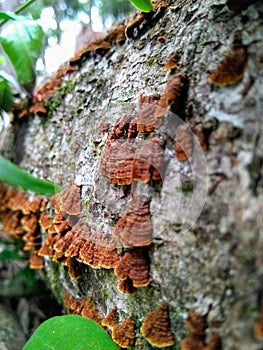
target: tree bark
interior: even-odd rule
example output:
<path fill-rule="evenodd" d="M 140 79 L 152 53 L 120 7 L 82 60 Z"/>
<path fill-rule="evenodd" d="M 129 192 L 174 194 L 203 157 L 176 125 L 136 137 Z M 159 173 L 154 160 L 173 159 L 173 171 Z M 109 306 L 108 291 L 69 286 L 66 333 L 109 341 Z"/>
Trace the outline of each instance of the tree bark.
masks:
<path fill-rule="evenodd" d="M 46 262 L 46 273 L 55 294 L 62 299 L 64 288 L 75 297 L 91 296 L 94 303 L 104 316 L 116 305 L 119 311 L 120 321 L 131 315 L 137 323 L 136 349 L 152 349 L 139 332 L 139 326 L 146 315 L 163 302 L 168 302 L 172 329 L 176 344 L 170 349 L 179 349 L 181 341 L 187 333 L 184 320 L 190 308 L 195 308 L 202 314 L 208 313 L 208 328 L 217 332 L 221 337 L 223 350 L 262 350 L 262 342 L 255 338 L 253 330 L 258 318 L 262 291 L 263 263 L 262 257 L 263 241 L 262 221 L 263 185 L 263 131 L 262 122 L 263 100 L 263 46 L 263 4 L 259 2 L 237 12 L 227 11 L 224 1 L 172 1 L 159 20 L 148 22 L 123 44 L 115 45 L 103 56 L 94 56 L 85 60 L 79 70 L 64 77 L 63 82 L 57 93 L 48 99 L 49 115 L 44 120 L 36 116 L 21 122 L 15 128 L 17 142 L 13 145 L 15 158 L 19 165 L 38 176 L 55 181 L 61 179 L 64 187 L 72 182 L 81 187 L 81 196 L 85 211 L 85 217 L 92 231 L 101 230 L 110 233 L 134 196 L 143 194 L 151 198 L 150 209 L 153 228 L 153 242 L 149 249 L 151 283 L 147 287 L 139 288 L 134 296 L 128 296 L 119 292 L 116 287 L 119 281 L 112 270 L 94 269 L 86 265 L 81 265 L 82 277 L 77 280 L 70 279 L 65 268 L 56 263 Z M 100 174 L 99 165 L 108 134 L 100 131 L 100 123 L 105 122 L 112 127 L 118 118 L 128 114 L 138 116 L 140 94 L 148 95 L 163 94 L 168 78 L 180 72 L 187 75 L 188 81 L 186 105 L 175 118 L 168 113 L 158 131 L 158 135 L 165 138 L 165 170 L 160 182 L 141 183 L 136 181 L 132 186 L 114 185 Z M 237 41 L 247 51 L 247 68 L 241 80 L 229 86 L 216 86 L 208 81 L 210 74 L 227 55 Z M 196 140 L 193 155 L 183 162 L 178 161 L 174 153 L 177 124 L 183 122 L 192 127 L 199 125 L 209 134 L 209 148 L 204 153 Z M 172 55 L 178 60 L 177 68 L 164 72 L 164 65 Z"/>

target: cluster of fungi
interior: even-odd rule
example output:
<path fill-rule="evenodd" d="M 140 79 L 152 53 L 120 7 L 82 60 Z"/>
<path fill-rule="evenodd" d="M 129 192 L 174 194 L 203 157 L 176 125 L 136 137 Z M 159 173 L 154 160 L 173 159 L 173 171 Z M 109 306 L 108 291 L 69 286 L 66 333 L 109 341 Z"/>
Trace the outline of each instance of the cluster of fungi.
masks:
<path fill-rule="evenodd" d="M 3 230 L 25 241 L 24 249 L 30 251 L 30 268 L 44 268 L 46 257 L 67 267 L 69 275 L 75 279 L 82 277 L 80 264 L 85 264 L 95 269 L 101 268 L 112 269 L 120 281 L 117 287 L 119 291 L 128 295 L 134 294 L 138 288 L 149 286 L 150 279 L 148 249 L 152 242 L 152 226 L 150 210 L 151 198 L 142 195 L 133 196 L 124 213 L 110 234 L 99 230 L 92 231 L 82 214 L 81 188 L 74 185 L 53 196 L 49 201 L 39 196 L 32 198 L 27 194 L 4 185 L 0 185 L 0 215 Z M 147 96 L 141 94 L 139 98 L 139 112 L 137 116 L 125 115 L 117 120 L 109 133 L 100 162 L 100 173 L 115 185 L 131 185 L 136 181 L 151 184 L 162 179 L 164 172 L 164 153 L 167 141 L 159 129 L 163 124 L 166 113 L 170 111 L 183 118 L 188 83 L 188 79 L 185 73 L 171 74 L 162 96 L 158 94 Z M 55 93 L 62 82 L 65 75 L 78 69 L 84 60 L 95 55 L 102 55 L 110 49 L 113 44 L 122 44 L 128 38 L 133 38 L 153 21 L 158 19 L 169 5 L 164 1 L 155 2 L 155 9 L 147 13 L 141 13 L 129 24 L 119 26 L 103 38 L 96 40 L 80 51 L 64 66 L 59 69 L 54 77 L 37 91 L 27 108 L 14 107 L 14 115 L 19 118 L 34 113 L 42 116 L 47 114 L 45 103 L 50 96 Z M 120 347 L 127 348 L 135 344 L 136 322 L 130 317 L 121 322 L 117 321 L 118 315 L 117 307 L 113 308 L 104 319 L 90 298 L 76 299 L 65 291 L 65 307 L 72 312 L 92 319 L 102 326 L 107 328 L 113 339 Z M 235 84 L 243 77 L 247 63 L 247 54 L 245 48 L 239 43 L 234 43 L 233 47 L 210 75 L 208 79 L 213 85 L 220 86 Z M 170 328 L 168 305 L 163 303 L 145 317 L 140 328 L 141 333 L 150 344 L 157 347 L 173 346 L 174 338 Z M 220 337 L 213 332 L 207 345 L 206 340 L 206 333 L 207 326 L 206 317 L 201 315 L 191 309 L 185 323 L 190 334 L 181 343 L 182 350 L 220 350 Z M 204 131 L 201 124 L 192 126 L 182 123 L 176 127 L 174 151 L 178 161 L 185 161 L 192 155 L 194 145 L 193 138 L 195 134 L 203 150 L 208 150 L 208 136 Z M 165 64 L 164 72 L 175 70 L 178 66 L 176 55 L 172 55 Z M 226 5 L 230 11 L 237 11 L 241 8 L 236 1 L 229 0 Z M 255 328 L 255 334 L 262 339 L 262 314 Z M 165 43 L 165 37 L 159 37 L 158 42 Z M 244 6 L 253 1 L 245 1 Z M 122 251 L 116 248 L 122 246 Z"/>

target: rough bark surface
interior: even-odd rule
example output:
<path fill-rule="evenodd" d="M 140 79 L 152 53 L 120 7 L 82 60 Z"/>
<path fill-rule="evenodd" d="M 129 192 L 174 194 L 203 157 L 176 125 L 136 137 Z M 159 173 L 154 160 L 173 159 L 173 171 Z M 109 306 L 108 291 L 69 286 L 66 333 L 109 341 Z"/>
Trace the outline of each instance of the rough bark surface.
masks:
<path fill-rule="evenodd" d="M 62 266 L 46 261 L 47 276 L 55 292 L 61 296 L 64 288 L 76 297 L 90 296 L 104 316 L 116 305 L 119 310 L 121 320 L 131 315 L 137 322 L 137 336 L 136 349 L 153 349 L 140 335 L 139 326 L 144 316 L 164 301 L 168 303 L 175 344 L 171 349 L 179 349 L 181 340 L 186 334 L 184 319 L 192 306 L 204 313 L 210 310 L 208 317 L 209 328 L 221 334 L 223 350 L 262 350 L 262 344 L 254 337 L 253 328 L 259 316 L 259 299 L 262 293 L 263 265 L 262 255 L 263 243 L 263 181 L 263 129 L 262 122 L 263 100 L 263 5 L 259 2 L 238 13 L 230 13 L 225 7 L 225 1 L 176 1 L 172 1 L 162 17 L 122 45 L 114 45 L 103 57 L 97 56 L 86 60 L 78 71 L 66 76 L 57 94 L 51 97 L 48 103 L 50 110 L 49 118 L 43 119 L 35 116 L 6 131 L 6 143 L 14 132 L 15 143 L 7 147 L 2 138 L 6 154 L 12 155 L 10 147 L 15 146 L 13 157 L 20 166 L 39 176 L 55 181 L 61 179 L 64 186 L 71 182 L 81 186 L 86 219 L 92 230 L 102 229 L 110 233 L 127 206 L 132 196 L 141 193 L 151 197 L 151 209 L 154 242 L 150 247 L 150 266 L 151 282 L 148 287 L 139 288 L 134 296 L 124 295 L 117 290 L 118 280 L 112 270 L 94 269 L 82 264 L 82 278 L 73 281 Z M 195 154 L 187 162 L 178 162 L 173 152 L 175 132 L 172 123 L 165 124 L 160 131 L 170 136 L 165 151 L 165 173 L 161 182 L 148 184 L 136 183 L 132 187 L 113 185 L 99 173 L 100 157 L 108 135 L 101 132 L 99 126 L 102 121 L 113 125 L 117 118 L 128 113 L 136 116 L 138 111 L 138 101 L 140 93 L 147 95 L 162 93 L 171 71 L 164 72 L 163 68 L 167 60 L 176 53 L 178 59 L 177 72 L 187 73 L 189 84 L 184 120 L 191 125 L 198 123 L 212 126 L 208 151 Z M 214 88 L 207 78 L 231 48 L 237 37 L 247 49 L 248 63 L 243 79 L 235 85 Z M 194 182 L 193 190 L 183 191 L 185 178 Z M 161 35 L 165 38 L 164 44 L 157 40 Z"/>

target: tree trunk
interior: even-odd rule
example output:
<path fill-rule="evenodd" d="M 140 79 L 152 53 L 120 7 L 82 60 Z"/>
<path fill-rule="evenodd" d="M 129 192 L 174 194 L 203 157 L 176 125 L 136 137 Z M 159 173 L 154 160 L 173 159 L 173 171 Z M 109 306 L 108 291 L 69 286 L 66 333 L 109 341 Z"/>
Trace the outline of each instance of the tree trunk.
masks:
<path fill-rule="evenodd" d="M 96 269 L 80 263 L 82 277 L 77 280 L 70 278 L 65 267 L 46 259 L 46 270 L 49 281 L 58 298 L 63 298 L 64 289 L 77 298 L 89 296 L 104 316 L 116 305 L 118 309 L 120 321 L 131 315 L 137 323 L 136 349 L 152 349 L 151 345 L 140 334 L 140 325 L 145 316 L 163 302 L 168 302 L 172 330 L 176 344 L 170 349 L 180 349 L 180 342 L 187 334 L 184 320 L 190 308 L 195 308 L 200 314 L 207 314 L 209 330 L 217 332 L 221 336 L 223 350 L 262 350 L 262 342 L 256 338 L 253 329 L 259 317 L 262 289 L 263 267 L 262 255 L 263 243 L 262 221 L 263 185 L 263 131 L 262 122 L 263 100 L 263 46 L 263 4 L 258 2 L 236 12 L 227 11 L 224 0 L 210 1 L 171 1 L 166 10 L 141 24 L 123 44 L 115 44 L 103 56 L 95 55 L 84 60 L 79 69 L 63 77 L 62 86 L 48 99 L 49 115 L 44 119 L 36 116 L 19 122 L 15 127 L 17 141 L 14 145 L 14 159 L 24 168 L 38 176 L 61 182 L 66 188 L 71 182 L 81 187 L 83 214 L 92 232 L 100 230 L 110 234 L 131 203 L 143 194 L 149 199 L 153 238 L 149 250 L 151 283 L 146 287 L 138 288 L 134 295 L 128 296 L 117 290 L 119 280 L 112 269 Z M 164 156 L 164 167 L 161 180 L 135 181 L 130 185 L 113 184 L 100 173 L 100 165 L 108 135 L 117 119 L 128 114 L 138 118 L 140 95 L 163 95 L 168 79 L 178 73 L 183 73 L 188 77 L 183 90 L 188 93 L 183 107 L 171 106 L 156 130 L 149 133 L 140 133 L 136 137 L 144 142 L 153 136 L 163 142 Z M 179 124 L 188 125 L 197 135 L 197 128 L 208 141 L 208 149 L 191 135 L 185 145 L 189 129 L 181 128 L 183 136 L 178 133 Z M 185 148 L 186 160 L 180 161 L 180 148 L 174 152 L 176 140 Z M 211 74 L 226 56 L 228 61 L 219 67 L 221 74 L 220 78 L 213 78 Z M 176 62 L 175 67 L 164 72 L 165 63 L 173 56 Z M 233 76 L 233 84 L 217 86 L 216 79 L 228 79 Z M 247 65 L 243 62 L 244 75 L 238 60 L 247 60 Z M 100 129 L 109 123 L 109 133 Z M 122 256 L 130 247 L 118 250 Z M 182 92 L 180 103 L 185 99 Z M 240 76 L 236 77 L 241 68 Z"/>

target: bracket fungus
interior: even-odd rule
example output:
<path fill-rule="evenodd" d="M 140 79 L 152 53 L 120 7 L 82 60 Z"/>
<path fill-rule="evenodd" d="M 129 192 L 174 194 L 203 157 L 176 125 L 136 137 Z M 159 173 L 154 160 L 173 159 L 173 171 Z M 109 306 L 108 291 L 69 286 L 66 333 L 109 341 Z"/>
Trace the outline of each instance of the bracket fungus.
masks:
<path fill-rule="evenodd" d="M 176 138 L 175 149 L 174 149 L 176 156 L 179 161 L 184 161 L 188 159 L 192 154 L 193 150 L 193 143 L 192 132 L 190 128 L 190 127 L 185 124 L 182 124 L 177 127 L 176 132 Z"/>
<path fill-rule="evenodd" d="M 119 239 L 122 245 L 127 248 L 132 247 L 138 247 L 147 246 L 152 243 L 152 226 L 149 207 L 150 203 L 150 198 L 143 196 L 138 196 L 133 198 L 123 216 L 119 220 L 114 228 L 112 233 L 115 237 Z"/>
<path fill-rule="evenodd" d="M 137 290 L 133 285 L 133 281 L 128 277 L 122 280 L 118 283 L 117 288 L 120 292 L 124 294 L 131 295 L 135 294 Z"/>
<path fill-rule="evenodd" d="M 124 348 L 128 348 L 134 345 L 135 339 L 135 324 L 134 320 L 130 317 L 129 317 L 122 322 L 118 324 L 113 326 L 112 331 L 112 338 L 120 347 Z"/>
<path fill-rule="evenodd" d="M 77 185 L 72 185 L 69 189 L 65 189 L 59 194 L 58 198 L 60 210 L 65 214 L 65 213 L 69 215 L 79 215 L 81 212 L 80 188 L 81 187 L 75 186 Z"/>
<path fill-rule="evenodd" d="M 126 280 L 128 278 L 132 281 L 132 285 L 137 288 L 146 286 L 150 283 L 149 270 L 149 264 L 148 253 L 145 248 L 136 248 L 126 252 L 121 258 L 116 266 L 114 270 L 115 275 L 122 280 Z M 128 294 L 132 294 L 129 287 Z M 125 282 L 128 283 L 129 280 Z"/>
<path fill-rule="evenodd" d="M 171 331 L 170 322 L 167 303 L 164 303 L 159 306 L 153 311 L 148 314 L 144 319 L 141 328 L 141 332 L 144 337 L 151 345 L 159 348 L 163 347 L 172 346 L 174 343 L 174 337 Z"/>
<path fill-rule="evenodd" d="M 96 322 L 100 325 L 101 325 L 102 316 L 90 297 L 88 296 L 84 299 L 76 298 L 66 291 L 64 291 L 64 305 L 71 313 L 80 315 L 86 318 L 88 318 Z"/>
<path fill-rule="evenodd" d="M 238 44 L 234 44 L 233 48 L 231 49 L 225 57 L 218 65 L 215 70 L 211 73 L 208 79 L 211 83 L 217 86 L 222 86 L 235 84 L 242 79 L 244 74 L 247 67 L 247 54 L 246 50 L 242 45 Z"/>
<path fill-rule="evenodd" d="M 200 315 L 195 309 L 191 309 L 188 314 L 186 321 L 185 320 L 187 329 L 190 335 L 183 339 L 180 344 L 182 350 L 221 350 L 221 341 L 219 335 L 213 331 L 210 335 L 209 344 L 206 343 L 206 334 L 205 332 L 208 326 L 207 323 L 207 315 Z"/>
<path fill-rule="evenodd" d="M 254 334 L 257 339 L 262 340 L 263 340 L 263 306 L 262 304 L 260 311 L 259 319 L 258 320 L 254 327 Z"/>
<path fill-rule="evenodd" d="M 114 308 L 110 310 L 110 311 L 105 318 L 103 318 L 101 322 L 102 326 L 104 326 L 110 328 L 115 327 L 113 326 L 117 325 L 117 307 L 115 306 Z"/>
<path fill-rule="evenodd" d="M 137 128 L 139 132 L 146 133 L 153 131 L 161 125 L 162 120 L 159 118 L 160 119 L 155 118 L 155 112 L 157 108 L 159 100 L 160 100 L 160 95 L 158 94 L 147 96 L 140 94 L 139 97 L 139 108 L 140 108 L 137 125 Z"/>
<path fill-rule="evenodd" d="M 178 64 L 178 60 L 176 55 L 174 55 L 170 57 L 165 64 L 164 68 L 164 72 L 168 72 L 166 71 L 172 70 L 176 68 L 177 68 Z"/>
<path fill-rule="evenodd" d="M 169 109 L 174 113 L 182 117 L 184 113 L 184 106 L 186 97 L 187 83 L 187 78 L 186 74 L 182 73 L 178 73 L 171 76 L 168 80 L 164 91 L 158 103 L 159 108 L 156 109 L 154 116 L 158 118 L 162 117 L 167 110 Z"/>

